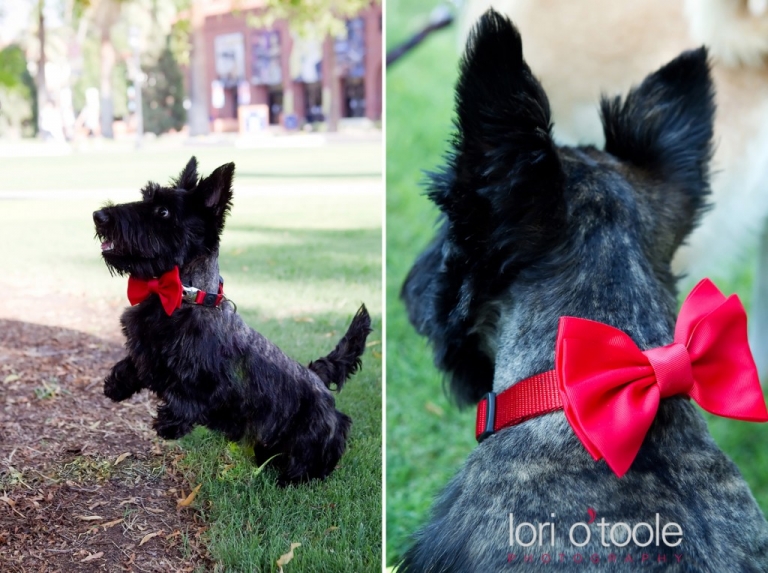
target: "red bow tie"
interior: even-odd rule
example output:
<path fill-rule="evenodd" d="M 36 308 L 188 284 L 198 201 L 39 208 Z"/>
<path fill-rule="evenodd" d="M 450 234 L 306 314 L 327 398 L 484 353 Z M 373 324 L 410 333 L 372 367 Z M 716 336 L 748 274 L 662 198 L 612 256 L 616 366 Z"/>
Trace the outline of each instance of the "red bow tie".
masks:
<path fill-rule="evenodd" d="M 704 279 L 694 289 L 682 305 L 672 345 L 641 351 L 623 331 L 601 323 L 572 317 L 561 317 L 555 352 L 555 370 L 536 375 L 520 382 L 497 396 L 491 393 L 478 406 L 477 434 L 479 441 L 500 429 L 561 408 L 577 436 L 595 459 L 603 458 L 619 478 L 626 473 L 634 460 L 653 421 L 662 398 L 678 395 L 688 396 L 709 412 L 720 416 L 755 422 L 768 422 L 768 413 L 754 362 L 747 342 L 746 313 L 737 296 L 725 297 L 710 280 Z"/>
<path fill-rule="evenodd" d="M 131 276 L 128 281 L 128 298 L 132 306 L 138 304 L 146 299 L 152 294 L 157 294 L 166 313 L 170 316 L 176 309 L 181 307 L 183 290 L 178 267 L 174 267 L 172 270 L 165 273 L 158 278 L 154 278 L 147 280 L 138 279 Z"/>

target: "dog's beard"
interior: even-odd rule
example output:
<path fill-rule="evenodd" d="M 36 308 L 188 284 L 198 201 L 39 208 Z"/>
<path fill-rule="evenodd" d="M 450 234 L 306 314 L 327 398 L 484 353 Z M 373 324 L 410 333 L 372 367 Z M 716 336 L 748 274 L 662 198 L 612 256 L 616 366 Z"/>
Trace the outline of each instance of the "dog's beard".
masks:
<path fill-rule="evenodd" d="M 163 273 L 154 272 L 154 266 L 151 261 L 143 261 L 113 253 L 102 253 L 102 257 L 111 275 L 116 275 L 123 276 L 130 275 L 147 279 Z"/>
<path fill-rule="evenodd" d="M 156 230 L 137 227 L 127 224 L 115 224 L 108 226 L 96 226 L 96 237 L 101 243 L 101 255 L 111 274 L 122 276 L 129 275 L 144 279 L 160 276 L 177 266 L 182 267 L 188 250 L 185 243 L 177 237 L 173 240 L 159 237 Z M 169 244 L 174 245 L 167 249 Z"/>
<path fill-rule="evenodd" d="M 136 250 L 122 241 L 97 234 L 97 238 L 101 241 L 101 251 L 102 257 L 111 275 L 125 276 L 129 275 L 144 279 L 160 276 L 179 264 L 173 257 L 161 256 L 153 253 L 148 256 L 136 254 Z"/>

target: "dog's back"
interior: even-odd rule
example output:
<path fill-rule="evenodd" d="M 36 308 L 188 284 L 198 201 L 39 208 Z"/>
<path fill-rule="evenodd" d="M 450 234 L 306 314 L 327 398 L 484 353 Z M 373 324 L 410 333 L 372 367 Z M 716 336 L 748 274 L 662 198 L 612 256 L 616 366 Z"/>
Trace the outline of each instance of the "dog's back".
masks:
<path fill-rule="evenodd" d="M 604 464 L 598 464 L 586 453 L 563 416 L 553 415 L 532 420 L 516 428 L 496 434 L 478 446 L 435 503 L 430 523 L 420 531 L 398 572 L 545 571 L 598 570 L 632 572 L 640 570 L 723 573 L 727 571 L 764 572 L 768 566 L 768 529 L 753 497 L 733 463 L 725 457 L 712 440 L 698 411 L 685 399 L 673 399 L 665 402 L 630 473 L 618 480 Z M 528 544 L 532 529 L 522 523 L 531 523 L 536 530 L 536 541 L 530 546 L 510 543 L 510 528 L 519 533 L 518 540 Z M 659 536 L 667 523 L 679 524 L 683 537 Z M 653 540 L 644 548 L 627 538 L 627 530 L 620 522 L 634 529 L 641 545 L 649 539 L 649 523 Z M 592 533 L 590 541 L 582 545 L 588 527 Z"/>

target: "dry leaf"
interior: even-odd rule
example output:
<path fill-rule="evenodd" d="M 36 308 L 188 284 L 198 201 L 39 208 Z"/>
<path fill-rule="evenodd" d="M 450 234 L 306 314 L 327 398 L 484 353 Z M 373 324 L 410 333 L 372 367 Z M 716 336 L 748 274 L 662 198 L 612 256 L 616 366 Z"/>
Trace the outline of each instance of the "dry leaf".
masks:
<path fill-rule="evenodd" d="M 124 521 L 124 518 L 120 518 L 113 521 L 111 521 L 101 525 L 106 531 L 106 529 L 114 526 Z"/>
<path fill-rule="evenodd" d="M 131 452 L 125 452 L 117 457 L 116 461 L 114 462 L 114 466 L 116 466 L 123 461 L 128 457 L 132 455 Z"/>
<path fill-rule="evenodd" d="M 3 383 L 8 383 L 16 381 L 20 379 L 20 376 L 17 374 L 10 374 L 4 378 Z"/>
<path fill-rule="evenodd" d="M 444 417 L 444 410 L 439 406 L 431 401 L 427 401 L 425 405 L 425 409 L 429 412 L 439 417 Z"/>
<path fill-rule="evenodd" d="M 86 557 L 83 559 L 79 561 L 83 563 L 98 559 L 102 557 L 103 557 L 104 553 L 103 552 L 99 552 L 94 554 L 90 554 Z"/>
<path fill-rule="evenodd" d="M 381 344 L 381 341 L 379 340 L 375 340 L 367 342 L 365 346 L 368 347 L 376 346 Z"/>
<path fill-rule="evenodd" d="M 95 509 L 97 507 L 108 504 L 104 501 L 98 501 L 88 506 L 88 509 L 91 510 Z"/>
<path fill-rule="evenodd" d="M 161 530 L 145 535 L 142 539 L 139 544 L 139 546 L 141 546 L 153 538 L 163 534 L 162 533 L 164 531 Z"/>
<path fill-rule="evenodd" d="M 282 567 L 291 561 L 294 557 L 294 549 L 301 546 L 301 543 L 291 543 L 289 552 L 282 555 L 277 559 L 276 563 L 279 568 L 279 573 L 282 573 L 283 571 Z"/>
<path fill-rule="evenodd" d="M 201 488 L 202 484 L 200 484 L 194 488 L 186 498 L 180 499 L 177 500 L 177 507 L 186 507 L 190 505 L 194 500 L 197 494 Z"/>
<path fill-rule="evenodd" d="M 101 520 L 104 518 L 103 517 L 95 515 L 91 515 L 93 516 L 75 516 L 79 519 L 83 521 L 90 521 Z"/>
<path fill-rule="evenodd" d="M 16 504 L 16 502 L 10 498 L 5 494 L 4 495 L 0 497 L 0 500 L 4 501 L 6 503 L 12 508 L 14 508 Z"/>
<path fill-rule="evenodd" d="M 331 526 L 325 530 L 324 534 L 326 534 L 326 535 L 331 532 L 339 529 L 339 527 L 337 526 Z"/>
<path fill-rule="evenodd" d="M 149 512 L 155 514 L 159 514 L 164 513 L 164 510 L 160 509 L 152 508 L 145 507 L 144 509 Z"/>

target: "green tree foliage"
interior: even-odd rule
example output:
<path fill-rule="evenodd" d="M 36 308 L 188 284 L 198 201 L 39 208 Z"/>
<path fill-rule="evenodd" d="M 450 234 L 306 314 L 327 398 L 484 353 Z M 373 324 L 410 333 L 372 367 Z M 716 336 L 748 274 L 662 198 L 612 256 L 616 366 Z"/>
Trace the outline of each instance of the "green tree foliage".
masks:
<path fill-rule="evenodd" d="M 346 20 L 354 17 L 362 10 L 372 5 L 380 5 L 380 0 L 267 0 L 265 14 L 261 23 L 269 27 L 275 20 L 285 19 L 290 21 L 293 29 L 300 33 L 304 32 L 318 35 L 320 38 L 326 35 L 337 36 L 346 36 Z"/>
<path fill-rule="evenodd" d="M 169 37 L 169 48 L 175 59 L 179 65 L 186 66 L 190 66 L 191 39 L 192 29 L 191 22 L 188 15 L 184 15 L 188 17 L 180 17 L 173 23 Z"/>
<path fill-rule="evenodd" d="M 142 92 L 143 100 L 144 131 L 160 134 L 172 129 L 179 130 L 183 127 L 186 121 L 186 112 L 183 106 L 184 92 L 184 78 L 181 70 L 168 44 L 160 54 L 156 62 L 144 70 L 147 76 Z"/>
<path fill-rule="evenodd" d="M 24 74 L 28 75 L 24 53 L 18 45 L 11 45 L 0 51 L 0 86 L 12 89 L 23 89 L 23 84 L 22 77 Z"/>
<path fill-rule="evenodd" d="M 35 83 L 27 70 L 24 52 L 18 45 L 12 44 L 0 51 L 0 135 L 5 136 L 10 134 L 17 135 L 33 135 L 35 131 L 37 112 Z"/>

